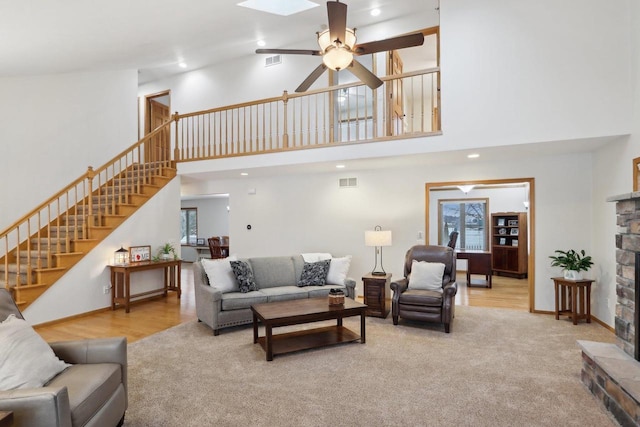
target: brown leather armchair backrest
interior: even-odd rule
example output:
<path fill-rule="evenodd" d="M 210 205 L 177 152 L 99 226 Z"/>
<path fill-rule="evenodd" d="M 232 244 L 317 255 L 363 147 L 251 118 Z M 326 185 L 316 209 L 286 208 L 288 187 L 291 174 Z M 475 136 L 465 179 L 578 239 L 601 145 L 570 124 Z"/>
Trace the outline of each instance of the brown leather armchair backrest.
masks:
<path fill-rule="evenodd" d="M 10 314 L 15 314 L 18 319 L 24 319 L 20 311 L 14 301 L 10 293 L 7 289 L 0 288 L 0 322 L 5 320 Z"/>
<path fill-rule="evenodd" d="M 416 245 L 408 250 L 405 258 L 404 273 L 405 278 L 410 278 L 412 262 L 414 259 L 418 261 L 435 262 L 443 263 L 445 265 L 445 269 L 443 277 L 443 287 L 449 283 L 455 281 L 456 269 L 456 260 L 454 250 L 448 246 L 428 245 Z"/>

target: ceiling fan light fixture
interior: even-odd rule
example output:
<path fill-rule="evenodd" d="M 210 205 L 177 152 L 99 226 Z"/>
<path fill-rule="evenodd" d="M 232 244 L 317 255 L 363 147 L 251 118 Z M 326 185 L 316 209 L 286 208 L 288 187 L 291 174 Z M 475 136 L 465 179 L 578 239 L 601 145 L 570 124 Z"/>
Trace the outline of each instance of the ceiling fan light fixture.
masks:
<path fill-rule="evenodd" d="M 345 41 L 343 44 L 338 40 L 332 41 L 330 38 L 330 33 L 328 29 L 318 34 L 318 43 L 323 55 L 323 63 L 329 68 L 333 70 L 338 70 L 343 69 L 349 66 L 353 60 L 353 56 L 352 49 L 356 42 L 355 30 L 347 28 L 345 30 Z"/>
<path fill-rule="evenodd" d="M 353 60 L 353 54 L 347 49 L 343 47 L 337 47 L 328 49 L 323 56 L 323 61 L 326 66 L 331 69 L 336 71 L 347 68 L 351 64 Z"/>

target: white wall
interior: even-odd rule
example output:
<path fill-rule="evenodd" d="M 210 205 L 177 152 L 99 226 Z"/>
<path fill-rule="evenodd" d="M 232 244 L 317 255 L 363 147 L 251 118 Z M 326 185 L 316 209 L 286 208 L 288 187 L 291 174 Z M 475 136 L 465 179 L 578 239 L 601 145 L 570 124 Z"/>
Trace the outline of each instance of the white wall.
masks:
<path fill-rule="evenodd" d="M 103 288 L 110 285 L 110 272 L 108 265 L 112 263 L 114 253 L 121 245 L 128 249 L 130 246 L 151 245 L 152 255 L 157 255 L 158 248 L 166 242 L 173 242 L 179 253 L 180 229 L 180 178 L 175 178 L 122 225 L 95 248 L 23 312 L 25 319 L 33 325 L 108 307 L 111 305 L 110 294 L 104 294 Z M 162 287 L 162 269 L 131 274 L 132 294 Z"/>
<path fill-rule="evenodd" d="M 182 172 L 221 170 L 343 159 L 386 156 L 551 141 L 561 145 L 565 140 L 624 135 L 632 132 L 632 104 L 640 98 L 629 89 L 637 84 L 638 33 L 631 34 L 631 20 L 638 21 L 638 5 L 629 13 L 630 2 L 607 2 L 603 0 L 579 0 L 527 2 L 496 0 L 459 0 L 441 3 L 442 136 L 282 154 L 179 165 Z M 612 207 L 603 203 L 603 197 L 630 190 L 620 183 L 628 183 L 633 149 L 626 146 L 624 138 L 608 143 L 595 154 L 556 155 L 540 159 L 528 156 L 519 161 L 474 164 L 465 168 L 435 167 L 378 172 L 360 171 L 361 185 L 349 198 L 337 192 L 317 174 L 303 177 L 209 183 L 210 187 L 233 192 L 231 206 L 241 207 L 244 215 L 232 216 L 229 233 L 238 233 L 236 250 L 255 255 L 279 248 L 280 252 L 324 250 L 355 255 L 352 276 L 369 271 L 372 253 L 362 246 L 362 232 L 376 224 L 387 225 L 394 230 L 394 246 L 384 252 L 386 261 L 401 267 L 401 257 L 424 225 L 424 182 L 433 181 L 532 177 L 536 178 L 536 275 L 534 308 L 553 311 L 553 292 L 550 277 L 560 273 L 546 262 L 555 249 L 567 248 L 584 249 L 593 254 L 597 263 L 591 273 L 609 278 L 613 269 L 613 226 L 600 224 L 611 220 Z M 223 81 L 225 69 L 201 70 L 140 88 L 142 94 L 168 88 L 179 92 L 188 85 L 194 97 L 182 104 L 187 110 L 211 107 L 265 96 L 278 94 L 306 75 L 306 68 L 297 63 L 295 68 L 264 71 L 259 62 L 245 57 L 233 69 L 245 69 L 250 77 L 243 85 L 237 85 L 238 75 L 231 76 L 228 87 L 211 90 L 210 81 Z M 594 288 L 594 313 L 609 325 L 613 325 L 612 307 L 605 300 L 615 294 L 615 286 L 608 279 Z M 318 194 L 333 207 L 318 203 L 309 194 Z M 255 197 L 245 194 L 249 185 L 259 190 Z M 258 224 L 251 232 L 246 231 L 246 223 Z M 240 94 L 232 94 L 240 87 L 248 89 Z M 394 276 L 401 274 L 400 267 L 395 267 Z M 260 85 L 247 84 L 259 78 Z M 209 84 L 198 86 L 199 79 Z M 632 136 L 631 147 L 638 145 Z"/>
<path fill-rule="evenodd" d="M 621 139 L 621 143 L 598 150 L 594 155 L 593 168 L 593 224 L 592 228 L 593 240 L 593 255 L 597 262 L 593 271 L 596 282 L 592 292 L 592 309 L 595 316 L 613 326 L 615 314 L 616 296 L 616 260 L 615 236 L 617 229 L 616 223 L 615 204 L 604 201 L 609 197 L 631 192 L 633 188 L 633 178 L 632 159 L 640 156 L 640 93 L 640 2 L 631 2 L 629 17 L 632 22 L 632 32 L 631 39 L 633 53 L 631 67 L 631 74 L 634 78 L 632 88 L 629 92 L 633 97 L 633 124 L 632 135 Z"/>
<path fill-rule="evenodd" d="M 304 252 L 327 251 L 335 255 L 353 254 L 350 276 L 358 280 L 373 267 L 373 250 L 364 246 L 364 231 L 379 225 L 393 232 L 393 246 L 383 250 L 385 270 L 397 278 L 403 276 L 402 264 L 406 250 L 416 242 L 418 231 L 424 230 L 425 183 L 470 179 L 535 178 L 536 239 L 535 290 L 535 310 L 552 311 L 554 307 L 552 276 L 559 274 L 559 269 L 550 267 L 547 257 L 556 249 L 566 248 L 591 249 L 591 168 L 592 156 L 587 153 L 570 155 L 534 157 L 508 163 L 471 161 L 462 168 L 452 168 L 447 165 L 423 167 L 419 166 L 376 170 L 364 170 L 253 179 L 209 181 L 198 187 L 191 187 L 191 191 L 202 194 L 230 192 L 230 233 L 233 237 L 233 251 L 241 256 L 283 255 Z M 358 177 L 358 188 L 338 189 L 338 178 Z M 248 193 L 251 188 L 257 189 L 255 196 Z"/>
<path fill-rule="evenodd" d="M 120 151 L 136 142 L 137 126 L 135 118 L 137 113 L 136 104 L 137 74 L 135 70 L 96 72 L 8 78 L 0 78 L 0 91 L 2 98 L 0 105 L 0 137 L 3 153 L 0 157 L 0 168 L 7 179 L 0 183 L 0 198 L 4 205 L 0 212 L 0 229 L 5 228 L 59 190 L 86 172 L 88 166 L 99 167 Z"/>

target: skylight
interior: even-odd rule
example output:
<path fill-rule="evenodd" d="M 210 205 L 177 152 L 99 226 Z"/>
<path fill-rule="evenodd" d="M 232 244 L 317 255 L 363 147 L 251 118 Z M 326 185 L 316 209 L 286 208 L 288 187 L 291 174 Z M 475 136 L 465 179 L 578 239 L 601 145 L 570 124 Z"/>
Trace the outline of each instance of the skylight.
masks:
<path fill-rule="evenodd" d="M 288 16 L 297 13 L 319 6 L 319 4 L 306 0 L 247 0 L 237 4 L 240 6 L 265 12 L 284 16 Z"/>

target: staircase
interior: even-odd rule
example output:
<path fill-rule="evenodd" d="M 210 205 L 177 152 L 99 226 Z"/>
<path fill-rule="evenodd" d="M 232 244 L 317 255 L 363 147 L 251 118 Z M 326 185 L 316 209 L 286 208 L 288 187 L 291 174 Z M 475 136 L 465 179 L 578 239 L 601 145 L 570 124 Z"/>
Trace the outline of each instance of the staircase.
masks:
<path fill-rule="evenodd" d="M 165 185 L 177 175 L 175 163 L 167 160 L 153 162 L 133 161 L 130 155 L 124 154 L 124 164 L 121 156 L 95 172 L 91 169 L 82 177 L 19 221 L 0 235 L 0 286 L 10 290 L 14 299 L 22 310 L 34 301 Z M 142 144 L 136 144 L 138 160 L 144 156 L 140 155 Z"/>

